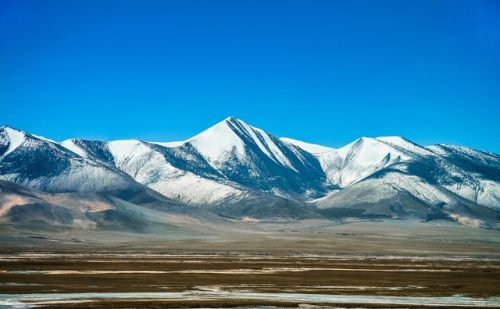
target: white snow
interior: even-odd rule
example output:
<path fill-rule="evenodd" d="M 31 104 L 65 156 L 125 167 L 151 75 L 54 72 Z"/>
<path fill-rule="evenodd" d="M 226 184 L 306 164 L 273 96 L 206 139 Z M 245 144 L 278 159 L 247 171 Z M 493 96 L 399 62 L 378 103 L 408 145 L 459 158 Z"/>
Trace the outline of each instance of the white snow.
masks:
<path fill-rule="evenodd" d="M 445 190 L 440 189 L 425 182 L 419 177 L 397 173 L 389 173 L 382 178 L 370 179 L 351 185 L 343 190 L 334 192 L 326 197 L 316 200 L 317 205 L 321 208 L 327 208 L 334 204 L 339 205 L 345 204 L 376 203 L 384 200 L 393 198 L 398 192 L 408 192 L 421 200 L 430 204 L 436 204 L 440 202 L 444 202 L 448 204 L 452 204 L 456 201 L 450 197 Z"/>
<path fill-rule="evenodd" d="M 305 142 L 285 137 L 281 137 L 280 140 L 285 142 L 296 146 L 310 153 L 314 154 L 318 154 L 335 151 L 337 150 L 334 148 L 324 146 L 316 144 L 310 143 Z"/>
<path fill-rule="evenodd" d="M 427 149 L 438 155 L 443 155 L 448 153 L 448 151 L 440 145 L 432 145 L 430 146 L 426 146 L 426 150 Z"/>
<path fill-rule="evenodd" d="M 286 138 L 277 138 L 236 118 L 230 117 L 186 141 L 152 143 L 164 147 L 186 162 L 203 165 L 197 153 L 188 151 L 179 146 L 190 143 L 211 165 L 223 175 L 226 167 L 233 168 L 232 164 L 248 169 L 251 175 L 259 177 L 259 168 L 251 151 L 267 156 L 271 160 L 288 169 L 297 171 L 291 162 L 298 160 L 307 165 L 309 159 L 301 149 L 316 157 L 327 177 L 327 182 L 345 188 L 357 183 L 377 171 L 390 165 L 404 173 L 408 172 L 403 164 L 394 164 L 431 155 L 450 180 L 440 185 L 430 185 L 418 177 L 399 177 L 391 174 L 383 179 L 387 183 L 377 184 L 381 187 L 370 196 L 363 197 L 371 201 L 390 196 L 401 188 L 428 203 L 446 202 L 453 203 L 457 196 L 449 195 L 450 191 L 469 200 L 496 210 L 500 209 L 500 182 L 489 179 L 480 173 L 474 173 L 445 158 L 450 154 L 457 155 L 480 164 L 498 166 L 498 155 L 474 150 L 466 147 L 450 145 L 438 145 L 422 147 L 399 136 L 386 136 L 374 138 L 363 137 L 341 148 L 337 149 Z M 139 182 L 176 200 L 197 205 L 217 203 L 227 198 L 240 198 L 249 193 L 239 185 L 229 181 L 219 174 L 208 176 L 200 176 L 176 167 L 165 158 L 165 149 L 158 153 L 151 144 L 136 140 L 119 140 L 106 143 L 114 159 L 112 163 Z M 43 189 L 88 191 L 106 188 L 115 188 L 132 183 L 122 174 L 87 159 L 88 155 L 84 148 L 77 145 L 74 140 L 66 140 L 59 144 L 84 158 L 73 158 L 69 169 L 57 177 L 41 178 L 27 180 L 18 174 L 2 174 L 0 178 Z M 33 135 L 8 127 L 0 127 L 2 131 L 2 146 L 8 148 L 3 156 L 7 156 L 21 146 L 28 151 L 46 143 L 51 148 L 57 147 L 51 140 Z M 271 189 L 273 194 L 287 197 L 289 193 Z M 333 194 L 318 201 L 328 200 Z M 370 180 L 365 184 L 372 185 Z"/>
<path fill-rule="evenodd" d="M 406 139 L 399 136 L 386 136 L 384 137 L 377 137 L 376 140 L 381 141 L 397 148 L 401 150 L 410 152 L 414 154 L 423 155 L 432 155 L 432 152 L 427 149 L 424 147 L 415 144 L 411 142 Z"/>
<path fill-rule="evenodd" d="M 150 187 L 155 190 L 170 198 L 180 202 L 198 206 L 204 206 L 217 203 L 229 197 L 236 198 L 242 197 L 245 192 L 240 189 L 212 180 L 201 177 L 189 172 L 182 172 L 179 170 L 167 179 L 151 184 Z"/>
<path fill-rule="evenodd" d="M 258 129 L 232 117 L 230 117 L 188 140 L 205 158 L 213 167 L 217 169 L 229 159 L 235 159 L 244 164 L 249 162 L 247 155 L 247 143 L 252 143 L 256 146 L 268 157 L 275 162 L 286 167 L 296 170 L 288 159 L 265 131 Z M 243 141 L 242 137 L 246 138 Z"/>
<path fill-rule="evenodd" d="M 372 138 L 360 138 L 360 143 L 351 149 L 354 152 L 350 153 L 355 156 L 357 164 L 363 166 L 368 166 L 379 163 L 381 161 L 389 154 L 393 157 L 400 157 L 406 159 L 410 159 L 405 154 L 391 147 Z"/>
<path fill-rule="evenodd" d="M 390 164 L 400 160 L 409 160 L 411 157 L 400 151 L 384 143 L 372 138 L 363 137 L 350 144 L 339 149 L 338 152 L 341 158 L 343 158 L 342 171 L 338 180 L 336 182 L 342 186 L 345 186 L 351 184 L 360 180 L 378 170 Z"/>
<path fill-rule="evenodd" d="M 371 138 L 363 137 L 345 146 L 338 149 L 303 142 L 288 138 L 281 138 L 282 141 L 292 144 L 314 155 L 318 160 L 330 183 L 344 187 L 356 182 L 368 176 L 374 172 L 395 162 L 411 159 L 413 154 L 419 153 L 430 152 L 423 148 L 413 144 L 400 137 L 391 137 Z"/>
<path fill-rule="evenodd" d="M 293 165 L 290 162 L 286 156 L 272 140 L 268 134 L 264 131 L 263 130 L 251 127 L 254 130 L 263 138 L 267 146 L 273 155 L 268 156 L 274 161 L 281 164 L 281 165 L 286 166 L 294 170 L 295 171 L 297 171 Z M 259 144 L 261 145 L 260 141 L 259 139 Z"/>
<path fill-rule="evenodd" d="M 210 163 L 216 168 L 233 154 L 239 159 L 244 160 L 245 154 L 245 146 L 243 142 L 228 125 L 227 119 L 215 125 L 188 140 L 205 158 Z"/>
<path fill-rule="evenodd" d="M 107 146 L 110 152 L 113 156 L 115 160 L 115 163 L 119 166 L 123 164 L 126 164 L 128 160 L 132 157 L 140 156 L 151 150 L 145 144 L 138 140 L 118 140 L 112 141 L 107 143 Z"/>
<path fill-rule="evenodd" d="M 339 184 L 339 180 L 341 177 L 342 169 L 343 163 L 344 165 L 345 158 L 341 157 L 337 151 L 331 151 L 318 154 L 316 156 L 322 168 L 326 175 L 329 182 L 335 184 Z"/>
<path fill-rule="evenodd" d="M 234 121 L 236 122 L 244 128 L 244 130 L 243 131 L 238 128 L 236 130 L 240 131 L 243 135 L 249 135 L 252 141 L 258 146 L 260 150 L 266 154 L 267 156 L 276 161 L 274 158 L 273 154 L 270 153 L 268 149 L 261 141 L 257 135 L 258 134 L 265 139 L 266 144 L 268 145 L 271 143 L 269 138 L 265 132 L 261 131 L 257 131 L 256 129 L 241 121 Z"/>
<path fill-rule="evenodd" d="M 493 153 L 479 151 L 463 146 L 443 144 L 439 144 L 437 145 L 432 145 L 425 148 L 436 154 L 441 155 L 446 155 L 454 153 L 464 157 L 470 158 L 474 158 L 483 163 L 487 164 L 493 162 L 497 162 L 499 156 Z"/>
<path fill-rule="evenodd" d="M 11 153 L 21 145 L 22 145 L 26 138 L 26 135 L 22 132 L 18 130 L 8 127 L 4 127 L 3 129 L 6 134 L 9 141 L 9 145 L 7 150 L 6 151 L 3 155 L 3 157 L 5 157 L 9 154 Z"/>
<path fill-rule="evenodd" d="M 86 151 L 76 144 L 73 139 L 68 139 L 70 140 L 64 140 L 64 141 L 60 143 L 60 145 L 69 150 L 80 156 L 85 158 L 88 155 Z"/>
<path fill-rule="evenodd" d="M 444 184 L 443 187 L 460 196 L 477 203 L 495 210 L 500 210 L 500 183 L 492 180 L 486 180 L 476 176 L 468 174 L 462 171 L 463 172 L 453 175 L 461 180 L 459 182 L 450 184 Z"/>
<path fill-rule="evenodd" d="M 134 178 L 138 182 L 148 186 L 152 185 L 164 178 L 168 178 L 168 175 L 173 173 L 177 170 L 165 160 L 164 156 L 152 149 L 148 144 L 135 140 L 123 140 L 108 142 L 107 146 L 110 152 L 113 156 L 115 165 L 120 169 Z"/>
<path fill-rule="evenodd" d="M 460 295 L 448 296 L 404 296 L 382 295 L 346 295 L 307 293 L 256 292 L 246 289 L 222 290 L 189 290 L 178 292 L 136 292 L 114 293 L 53 293 L 31 294 L 0 294 L 0 306 L 23 308 L 30 306 L 39 306 L 55 304 L 64 304 L 68 306 L 72 304 L 102 299 L 128 299 L 181 300 L 185 301 L 192 300 L 223 300 L 228 302 L 235 299 L 264 300 L 278 302 L 308 304 L 329 304 L 334 305 L 341 304 L 376 305 L 387 306 L 391 305 L 404 306 L 456 307 L 484 307 L 498 308 L 500 297 L 479 298 Z"/>
<path fill-rule="evenodd" d="M 138 182 L 149 187 L 170 198 L 179 202 L 195 205 L 205 205 L 215 203 L 230 196 L 236 197 L 243 194 L 243 191 L 232 186 L 196 175 L 190 172 L 179 169 L 170 164 L 161 153 L 156 151 L 147 144 L 136 140 L 125 140 L 108 142 L 108 148 L 114 157 L 116 166 L 123 171 L 131 176 Z M 189 154 L 184 154 L 185 159 L 189 160 Z"/>
<path fill-rule="evenodd" d="M 9 146 L 3 157 L 11 153 L 23 144 L 23 152 L 29 152 L 43 145 L 48 147 L 59 156 L 69 158 L 69 166 L 63 171 L 56 175 L 52 175 L 47 177 L 28 178 L 22 173 L 5 173 L 0 175 L 0 179 L 2 179 L 30 187 L 46 191 L 59 191 L 92 192 L 108 190 L 125 189 L 134 184 L 128 180 L 128 178 L 97 163 L 83 158 L 69 157 L 58 148 L 54 143 L 49 140 L 44 138 L 40 139 L 17 130 L 7 127 L 2 127 L 4 133 L 9 141 Z"/>
<path fill-rule="evenodd" d="M 173 148 L 181 146 L 187 142 L 185 141 L 175 141 L 171 142 L 150 142 L 148 143 L 154 144 L 165 147 L 169 148 Z"/>
<path fill-rule="evenodd" d="M 40 177 L 33 179 L 27 179 L 21 174 L 16 173 L 0 175 L 0 179 L 10 181 L 33 188 L 44 191 L 69 192 L 96 192 L 121 189 L 127 189 L 136 185 L 124 176 L 96 163 L 80 158 L 71 158 L 69 167 L 63 172 L 57 175 L 46 177 Z"/>
<path fill-rule="evenodd" d="M 45 137 L 33 134 L 30 134 L 33 136 L 41 140 L 52 143 L 57 144 L 57 142 L 53 140 L 46 138 Z"/>

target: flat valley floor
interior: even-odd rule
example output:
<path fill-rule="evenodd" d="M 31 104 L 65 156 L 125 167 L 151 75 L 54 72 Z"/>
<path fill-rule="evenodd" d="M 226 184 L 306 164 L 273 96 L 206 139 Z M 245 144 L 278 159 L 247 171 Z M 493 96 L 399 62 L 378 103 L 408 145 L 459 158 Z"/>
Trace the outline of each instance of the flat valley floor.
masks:
<path fill-rule="evenodd" d="M 168 239 L 109 232 L 69 233 L 63 237 L 61 233 L 16 233 L 3 229 L 0 257 L 0 307 L 25 308 L 203 308 L 211 307 L 274 308 L 313 308 L 318 307 L 355 308 L 442 308 L 485 307 L 500 308 L 500 240 L 498 231 L 474 229 L 445 223 L 433 224 L 414 222 L 355 222 L 340 225 L 323 222 L 310 222 L 261 224 L 227 230 L 224 235 L 211 232 L 205 233 L 205 238 L 198 236 L 173 237 Z"/>

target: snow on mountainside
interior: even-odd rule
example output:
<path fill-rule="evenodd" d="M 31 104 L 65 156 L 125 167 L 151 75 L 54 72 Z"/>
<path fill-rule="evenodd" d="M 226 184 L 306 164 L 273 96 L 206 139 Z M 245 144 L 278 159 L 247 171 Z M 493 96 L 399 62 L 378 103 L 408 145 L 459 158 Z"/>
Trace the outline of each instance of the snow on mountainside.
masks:
<path fill-rule="evenodd" d="M 318 159 L 330 182 L 344 188 L 349 188 L 360 181 L 365 185 L 370 182 L 366 178 L 381 172 L 394 170 L 418 176 L 406 182 L 413 182 L 407 188 L 418 188 L 422 192 L 426 192 L 424 185 L 433 187 L 436 192 L 441 188 L 467 200 L 500 211 L 500 159 L 498 155 L 474 150 L 463 146 L 439 145 L 423 147 L 408 140 L 397 136 L 390 137 L 361 138 L 339 149 L 331 149 L 325 152 L 316 152 L 315 155 Z M 440 198 L 433 199 L 433 203 L 450 203 L 449 199 L 440 194 Z M 384 190 L 382 184 L 390 183 L 389 178 L 381 182 L 377 182 L 378 190 Z M 290 140 L 296 145 L 310 151 L 309 144 L 303 144 Z M 414 197 L 425 201 L 430 202 L 416 192 L 412 192 Z M 338 196 L 330 204 L 338 203 Z M 351 190 L 346 190 L 341 196 L 345 195 Z M 360 198 L 357 194 L 354 198 Z"/>
<path fill-rule="evenodd" d="M 316 158 L 298 147 L 285 143 L 261 130 L 250 126 L 240 120 L 230 117 L 185 142 L 169 143 L 149 143 L 136 140 L 101 142 L 74 139 L 62 142 L 63 146 L 87 158 L 103 162 L 128 174 L 137 181 L 169 197 L 181 202 L 197 205 L 215 205 L 229 199 L 252 199 L 255 190 L 270 192 L 281 195 L 299 197 L 309 194 L 313 196 L 319 193 L 326 193 L 323 185 L 324 175 Z"/>
<path fill-rule="evenodd" d="M 376 140 L 387 144 L 390 146 L 403 152 L 408 153 L 414 156 L 417 155 L 430 155 L 431 153 L 429 150 L 402 137 L 396 136 L 387 136 L 383 137 L 377 137 Z"/>
<path fill-rule="evenodd" d="M 57 227 L 72 228 L 82 230 L 106 230 L 134 232 L 170 232 L 173 226 L 177 227 L 184 226 L 191 227 L 203 221 L 220 222 L 221 219 L 205 211 L 188 207 L 184 205 L 176 205 L 158 195 L 146 193 L 143 197 L 133 199 L 129 202 L 117 196 L 113 196 L 106 193 L 99 193 L 89 192 L 47 193 L 22 186 L 18 184 L 0 180 L 0 223 L 4 225 L 10 225 L 18 229 L 29 229 L 36 230 L 42 227 Z"/>
<path fill-rule="evenodd" d="M 362 137 L 347 145 L 337 149 L 286 138 L 279 138 L 233 117 L 229 117 L 186 141 L 150 143 L 138 140 L 96 141 L 77 139 L 67 140 L 59 143 L 8 127 L 0 127 L 0 178 L 49 192 L 69 192 L 73 191 L 98 192 L 118 190 L 150 190 L 146 195 L 155 194 L 181 203 L 209 209 L 214 212 L 229 217 L 253 216 L 261 218 L 268 217 L 311 218 L 325 216 L 338 218 L 351 216 L 370 217 L 417 218 L 423 219 L 442 218 L 494 227 L 500 210 L 500 156 L 455 145 L 436 145 L 424 147 L 398 136 L 370 138 Z"/>
<path fill-rule="evenodd" d="M 183 151 L 178 151 L 156 147 L 147 143 L 136 141 L 112 141 L 107 144 L 114 161 L 115 166 L 132 176 L 137 181 L 150 187 L 168 197 L 184 203 L 199 205 L 214 203 L 231 195 L 236 196 L 240 191 L 235 183 L 233 187 L 221 181 L 212 180 L 219 175 L 197 154 L 189 153 L 188 147 Z"/>
<path fill-rule="evenodd" d="M 249 148 L 253 147 L 275 163 L 296 172 L 298 171 L 284 152 L 282 145 L 279 145 L 279 140 L 269 135 L 264 131 L 250 126 L 244 122 L 233 117 L 229 117 L 223 121 L 213 126 L 187 141 L 191 144 L 216 168 L 222 168 L 228 159 L 235 159 L 245 163 L 252 163 L 248 155 Z"/>
<path fill-rule="evenodd" d="M 301 142 L 289 139 L 283 139 L 314 154 L 318 159 L 329 180 L 332 184 L 344 187 L 363 179 L 378 170 L 396 162 L 409 160 L 417 156 L 433 154 L 430 151 L 405 139 L 400 137 L 393 136 L 389 137 L 369 138 L 363 137 L 339 149 L 330 148 Z"/>
<path fill-rule="evenodd" d="M 150 143 L 158 145 L 169 148 L 182 146 L 185 142 L 186 141 L 176 141 L 172 142 L 150 142 Z"/>
<path fill-rule="evenodd" d="M 106 142 L 74 139 L 62 142 L 62 144 L 90 159 L 97 160 L 115 167 L 133 177 L 136 181 L 157 191 L 167 197 L 186 204 L 197 205 L 213 204 L 229 197 L 237 197 L 243 193 L 236 183 L 230 183 L 219 174 L 198 154 L 188 146 L 173 149 L 137 140 L 122 140 Z"/>
<path fill-rule="evenodd" d="M 7 127 L 0 127 L 0 179 L 8 180 L 42 190 L 55 192 L 74 191 L 101 191 L 127 189 L 132 189 L 136 187 L 135 182 L 126 175 L 91 160 L 85 159 L 49 140 L 44 138 L 40 138 L 22 131 Z"/>
<path fill-rule="evenodd" d="M 402 138 L 398 137 L 384 138 L 369 138 L 363 137 L 337 150 L 342 161 L 342 165 L 338 167 L 340 171 L 338 178 L 331 180 L 343 187 L 358 181 L 368 176 L 376 171 L 396 162 L 409 160 L 415 157 L 429 152 L 423 148 L 412 143 L 407 142 Z"/>
<path fill-rule="evenodd" d="M 21 145 L 25 140 L 26 136 L 23 132 L 13 129 L 9 127 L 1 127 L 0 129 L 2 132 L 2 145 L 4 148 L 7 144 L 7 148 L 2 155 L 2 158 L 6 156 L 12 152 Z"/>
<path fill-rule="evenodd" d="M 284 142 L 262 130 L 251 126 L 233 117 L 230 117 L 186 141 L 186 144 L 192 145 L 209 163 L 215 169 L 227 179 L 252 189 L 279 192 L 285 195 L 296 196 L 315 196 L 324 194 L 325 190 L 324 180 L 325 176 L 318 161 L 314 156 L 300 148 Z"/>
<path fill-rule="evenodd" d="M 469 224 L 473 222 L 475 226 L 499 228 L 500 213 L 470 201 L 443 188 L 436 186 L 417 176 L 407 174 L 397 171 L 387 171 L 357 183 L 316 201 L 316 205 L 321 209 L 323 214 L 332 218 L 355 217 L 378 218 L 421 219 L 425 220 L 440 219 L 446 218 Z"/>
<path fill-rule="evenodd" d="M 312 154 L 319 154 L 332 151 L 336 151 L 335 150 L 334 148 L 326 147 L 321 145 L 304 142 L 290 138 L 282 137 L 280 140 L 287 143 L 294 145 L 301 148 L 306 151 L 307 151 Z"/>
<path fill-rule="evenodd" d="M 410 173 L 417 174 L 421 174 L 432 182 L 461 196 L 476 203 L 495 209 L 500 210 L 500 157 L 494 154 L 477 151 L 469 148 L 460 146 L 438 145 L 429 148 L 439 155 L 426 157 L 409 163 L 408 169 Z"/>
<path fill-rule="evenodd" d="M 70 140 L 66 140 L 60 143 L 61 145 L 62 146 L 78 155 L 82 157 L 88 157 L 88 155 L 86 151 L 74 142 L 76 141 L 71 139 Z"/>
<path fill-rule="evenodd" d="M 445 216 L 466 224 L 473 222 L 477 225 L 488 227 L 498 227 L 500 206 L 499 157 L 491 154 L 483 154 L 464 147 L 453 148 L 453 154 L 442 152 L 438 155 L 416 156 L 410 159 L 398 161 L 380 169 L 366 178 L 315 202 L 318 207 L 325 209 L 324 213 L 333 216 L 349 215 L 364 216 L 378 216 L 404 218 L 437 218 Z M 474 159 L 464 158 L 463 153 L 469 155 L 474 154 Z M 440 151 L 446 151 L 440 147 Z"/>

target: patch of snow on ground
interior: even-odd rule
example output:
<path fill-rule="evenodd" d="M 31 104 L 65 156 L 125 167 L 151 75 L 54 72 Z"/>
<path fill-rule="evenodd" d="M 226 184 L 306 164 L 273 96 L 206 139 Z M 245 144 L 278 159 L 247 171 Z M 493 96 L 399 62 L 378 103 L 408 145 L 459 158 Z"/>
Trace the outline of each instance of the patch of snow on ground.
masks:
<path fill-rule="evenodd" d="M 277 302 L 320 303 L 341 304 L 390 305 L 437 306 L 444 307 L 461 306 L 490 307 L 497 308 L 500 303 L 500 297 L 482 298 L 477 298 L 458 295 L 450 296 L 399 296 L 377 295 L 343 295 L 300 293 L 266 293 L 238 290 L 231 291 L 211 290 L 202 291 L 198 290 L 188 290 L 181 292 L 136 292 L 114 293 L 55 293 L 33 294 L 0 294 L 0 305 L 18 308 L 25 308 L 29 306 L 35 306 L 65 303 L 67 304 L 83 302 L 96 299 L 126 299 L 185 300 L 224 300 L 239 299 L 264 300 Z"/>

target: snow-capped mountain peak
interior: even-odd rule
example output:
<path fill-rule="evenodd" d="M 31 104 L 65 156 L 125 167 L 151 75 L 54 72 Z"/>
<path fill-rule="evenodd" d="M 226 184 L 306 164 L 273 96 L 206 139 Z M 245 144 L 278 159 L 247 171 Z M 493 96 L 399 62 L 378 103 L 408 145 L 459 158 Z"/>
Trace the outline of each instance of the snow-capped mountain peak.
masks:
<path fill-rule="evenodd" d="M 0 129 L 0 157 L 4 158 L 16 152 L 17 150 L 27 148 L 35 149 L 41 145 L 44 145 L 53 149 L 60 148 L 59 144 L 51 140 L 44 137 L 33 134 L 28 133 L 24 131 L 8 126 L 2 126 Z"/>
<path fill-rule="evenodd" d="M 234 117 L 229 117 L 188 140 L 188 142 L 196 148 L 205 158 L 209 162 L 216 168 L 231 158 L 244 162 L 249 160 L 248 152 L 253 150 L 261 152 L 270 159 L 276 163 L 294 169 L 294 167 L 286 156 L 277 144 L 280 141 L 263 130 L 254 127 Z"/>
<path fill-rule="evenodd" d="M 334 180 L 334 182 L 342 186 L 348 185 L 360 180 L 378 170 L 396 161 L 409 159 L 409 156 L 385 143 L 374 138 L 363 137 L 337 150 L 341 159 L 342 165 L 338 167 L 340 171 L 338 175 L 339 178 Z"/>
<path fill-rule="evenodd" d="M 404 138 L 397 136 L 388 136 L 375 138 L 367 137 L 361 137 L 349 144 L 333 151 L 314 154 L 317 156 L 331 183 L 344 187 L 361 180 L 378 170 L 397 162 L 406 161 L 419 156 L 433 155 L 432 151 L 416 144 Z"/>
<path fill-rule="evenodd" d="M 306 179 L 305 175 L 314 175 L 314 189 L 322 190 L 317 179 L 323 179 L 324 175 L 318 162 L 311 154 L 294 145 L 284 142 L 263 130 L 252 126 L 243 121 L 233 117 L 229 117 L 188 140 L 184 147 L 191 147 L 207 161 L 212 168 L 229 180 L 254 188 L 278 191 L 286 187 L 293 192 L 304 192 L 306 187 L 302 182 L 299 186 L 295 178 L 302 174 L 303 182 L 310 182 L 312 178 Z"/>
<path fill-rule="evenodd" d="M 362 137 L 343 147 L 337 149 L 286 138 L 278 138 L 235 117 L 229 117 L 184 142 L 150 143 L 139 140 L 96 141 L 80 139 L 66 140 L 59 143 L 6 126 L 0 127 L 0 179 L 51 192 L 80 192 L 143 191 L 146 186 L 169 198 L 187 204 L 220 209 L 236 215 L 242 210 L 261 214 L 261 207 L 273 205 L 271 214 L 279 213 L 288 206 L 295 211 L 305 202 L 314 204 L 317 198 L 328 196 L 320 206 L 325 209 L 340 207 L 340 213 L 353 214 L 370 203 L 376 215 L 418 216 L 465 216 L 496 219 L 494 211 L 500 211 L 500 157 L 495 154 L 474 150 L 466 147 L 442 144 L 424 147 L 398 136 Z M 484 207 L 480 212 L 475 212 L 474 207 Z M 230 207 L 241 207 L 237 211 Z"/>
<path fill-rule="evenodd" d="M 241 159 L 244 157 L 244 142 L 236 133 L 233 126 L 231 124 L 233 118 L 230 117 L 214 125 L 186 141 L 192 145 L 212 164 L 216 166 L 222 161 L 228 158 L 232 153 Z"/>
<path fill-rule="evenodd" d="M 76 148 L 70 149 L 66 148 L 62 145 L 51 140 L 8 127 L 1 127 L 0 132 L 0 179 L 14 182 L 34 188 L 52 192 L 70 192 L 74 191 L 91 192 L 102 192 L 107 190 L 126 189 L 135 189 L 139 186 L 126 175 L 103 164 L 82 156 L 75 152 Z"/>
<path fill-rule="evenodd" d="M 4 157 L 11 153 L 17 148 L 24 142 L 26 138 L 26 134 L 22 131 L 7 126 L 4 126 L 0 127 L 0 137 L 3 141 L 4 142 L 0 142 L 4 145 L 8 145 L 7 147 L 1 156 Z M 0 150 L 3 148 L 0 143 Z"/>

